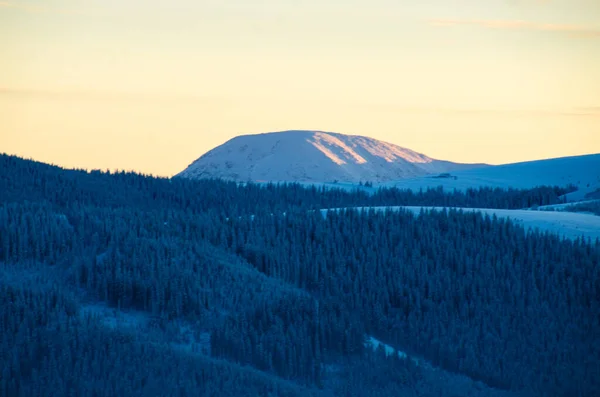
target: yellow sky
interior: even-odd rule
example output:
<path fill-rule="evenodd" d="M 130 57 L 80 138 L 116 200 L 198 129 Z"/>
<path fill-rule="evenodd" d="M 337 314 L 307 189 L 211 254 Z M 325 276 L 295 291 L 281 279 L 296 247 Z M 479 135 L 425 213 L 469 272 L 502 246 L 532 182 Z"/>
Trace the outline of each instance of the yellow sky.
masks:
<path fill-rule="evenodd" d="M 290 129 L 314 129 L 369 136 L 402 145 L 436 158 L 456 161 L 498 163 L 600 152 L 600 0 L 434 0 L 420 2 L 409 0 L 269 0 L 253 1 L 181 0 L 177 1 L 87 0 L 0 1 L 0 151 L 71 167 L 133 170 L 160 175 L 174 175 L 204 152 L 236 135 Z"/>

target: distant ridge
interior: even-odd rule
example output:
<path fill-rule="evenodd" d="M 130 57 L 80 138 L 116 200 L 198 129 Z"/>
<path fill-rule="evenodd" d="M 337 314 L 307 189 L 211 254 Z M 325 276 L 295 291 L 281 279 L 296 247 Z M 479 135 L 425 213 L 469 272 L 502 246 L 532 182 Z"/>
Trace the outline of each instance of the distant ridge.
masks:
<path fill-rule="evenodd" d="M 204 154 L 176 176 L 193 179 L 208 178 L 219 178 L 238 181 L 273 182 L 289 181 L 294 182 L 343 182 L 358 183 L 362 181 L 383 182 L 462 170 L 487 166 L 483 164 L 463 164 L 433 159 L 425 155 L 397 145 L 366 137 L 319 131 L 290 130 L 286 131 L 238 136 Z"/>
<path fill-rule="evenodd" d="M 424 178 L 420 177 L 400 180 L 381 184 L 390 187 L 407 188 L 415 190 L 441 186 L 447 189 L 457 189 L 476 188 L 481 186 L 526 189 L 543 185 L 564 187 L 572 184 L 578 190 L 567 195 L 568 201 L 575 201 L 600 197 L 600 153 L 598 154 L 591 154 L 521 162 L 453 172 L 453 178 Z"/>

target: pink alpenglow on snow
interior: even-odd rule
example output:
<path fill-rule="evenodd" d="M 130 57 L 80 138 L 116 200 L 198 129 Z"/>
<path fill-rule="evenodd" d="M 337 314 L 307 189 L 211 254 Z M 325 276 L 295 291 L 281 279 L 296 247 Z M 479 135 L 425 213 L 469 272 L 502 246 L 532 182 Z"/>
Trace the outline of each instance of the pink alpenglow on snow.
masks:
<path fill-rule="evenodd" d="M 462 164 L 434 159 L 425 155 L 397 145 L 366 137 L 319 131 L 284 131 L 236 137 L 206 153 L 177 176 L 189 178 L 220 178 L 239 181 L 308 182 L 330 182 L 334 181 L 356 183 L 361 181 L 382 182 L 461 170 L 485 166 L 481 164 Z"/>

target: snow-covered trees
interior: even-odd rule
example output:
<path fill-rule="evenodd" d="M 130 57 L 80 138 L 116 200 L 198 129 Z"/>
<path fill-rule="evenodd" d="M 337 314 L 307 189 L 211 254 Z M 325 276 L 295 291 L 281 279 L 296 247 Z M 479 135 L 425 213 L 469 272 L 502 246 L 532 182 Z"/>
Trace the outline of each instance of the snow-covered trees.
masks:
<path fill-rule="evenodd" d="M 414 395 L 425 388 L 432 394 L 444 395 L 427 369 L 396 358 L 386 358 L 364 347 L 365 333 L 453 372 L 464 374 L 497 388 L 530 392 L 534 395 L 583 396 L 600 394 L 598 370 L 600 322 L 600 242 L 563 240 L 554 235 L 529 232 L 509 221 L 460 211 L 386 212 L 333 211 L 325 218 L 311 209 L 352 205 L 434 204 L 523 206 L 557 200 L 565 189 L 547 188 L 525 191 L 472 190 L 464 193 L 435 190 L 418 193 L 388 190 L 374 194 L 305 188 L 298 185 L 243 185 L 214 181 L 165 180 L 124 173 L 106 174 L 64 170 L 0 155 L 0 395 L 135 395 L 170 394 L 176 389 L 179 395 Z M 99 304 L 154 320 L 137 332 L 106 327 L 101 317 L 87 314 L 86 306 Z M 210 334 L 210 356 L 185 349 L 162 328 L 185 322 L 194 333 Z M 490 395 L 492 389 L 481 389 L 481 395 Z"/>

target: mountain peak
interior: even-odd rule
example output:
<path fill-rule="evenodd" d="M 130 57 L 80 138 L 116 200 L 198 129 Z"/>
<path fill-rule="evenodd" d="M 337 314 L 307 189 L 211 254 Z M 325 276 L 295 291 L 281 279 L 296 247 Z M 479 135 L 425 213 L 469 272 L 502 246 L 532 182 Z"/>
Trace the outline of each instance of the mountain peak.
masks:
<path fill-rule="evenodd" d="M 232 180 L 260 182 L 264 181 L 323 182 L 339 181 L 344 182 L 375 181 L 380 182 L 477 167 L 477 165 L 461 164 L 433 159 L 425 155 L 397 145 L 364 136 L 309 130 L 289 130 L 238 136 L 204 154 L 177 176 L 189 178 L 220 178 Z"/>

